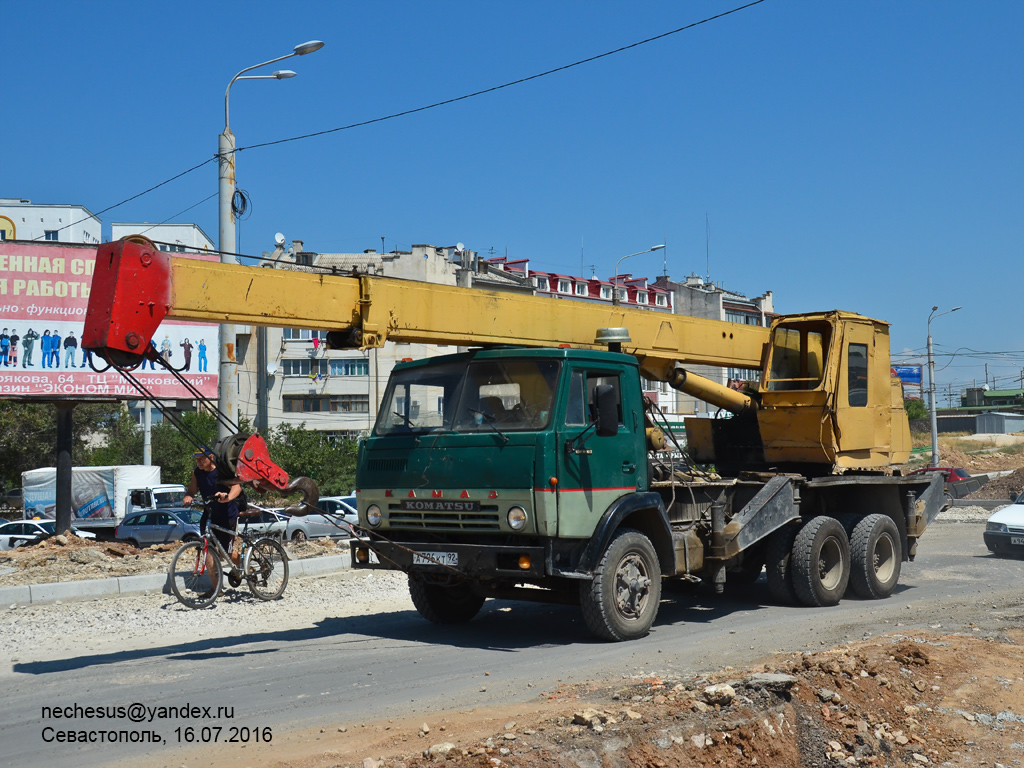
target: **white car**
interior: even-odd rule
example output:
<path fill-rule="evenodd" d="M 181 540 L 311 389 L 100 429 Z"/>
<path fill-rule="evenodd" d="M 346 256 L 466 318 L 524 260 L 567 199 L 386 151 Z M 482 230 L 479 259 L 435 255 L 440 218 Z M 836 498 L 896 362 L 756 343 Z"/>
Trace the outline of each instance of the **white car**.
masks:
<path fill-rule="evenodd" d="M 284 535 L 287 528 L 289 517 L 276 511 L 267 509 L 258 511 L 256 515 L 239 515 L 237 527 L 240 532 L 244 528 L 250 533 L 257 533 L 280 538 Z"/>
<path fill-rule="evenodd" d="M 7 551 L 26 543 L 34 543 L 55 534 L 56 522 L 52 520 L 27 520 L 10 522 L 0 525 L 0 551 Z M 90 532 L 82 531 L 72 527 L 72 532 L 77 536 L 84 539 L 96 539 L 95 534 Z"/>
<path fill-rule="evenodd" d="M 1024 492 L 1013 503 L 997 511 L 988 519 L 983 536 L 985 544 L 990 551 L 996 554 L 1013 554 L 1019 556 L 1024 555 Z"/>
<path fill-rule="evenodd" d="M 303 516 L 293 516 L 289 519 L 286 530 L 286 538 L 291 541 L 300 542 L 310 539 L 323 537 L 338 538 L 349 538 L 353 535 L 349 526 L 358 522 L 354 496 L 347 497 L 320 497 L 318 508 L 329 514 L 311 514 Z"/>

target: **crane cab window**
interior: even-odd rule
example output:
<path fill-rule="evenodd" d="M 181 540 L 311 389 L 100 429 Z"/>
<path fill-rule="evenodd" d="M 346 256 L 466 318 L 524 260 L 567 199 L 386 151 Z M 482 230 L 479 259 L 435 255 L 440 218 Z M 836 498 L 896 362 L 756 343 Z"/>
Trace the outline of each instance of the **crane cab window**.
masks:
<path fill-rule="evenodd" d="M 868 399 L 868 349 L 866 344 L 856 344 L 850 343 L 848 347 L 848 404 L 852 407 L 866 407 Z"/>
<path fill-rule="evenodd" d="M 623 424 L 620 384 L 618 375 L 611 375 L 579 371 L 574 371 L 571 378 L 565 422 L 567 426 L 585 426 L 594 420 L 593 415 L 596 406 L 595 399 L 595 392 L 598 385 L 604 384 L 611 385 L 615 392 L 618 409 L 618 423 Z"/>
<path fill-rule="evenodd" d="M 774 330 L 772 341 L 771 362 L 767 389 L 773 391 L 798 390 L 812 390 L 821 386 L 829 341 L 828 325 L 817 327 L 778 327 Z"/>

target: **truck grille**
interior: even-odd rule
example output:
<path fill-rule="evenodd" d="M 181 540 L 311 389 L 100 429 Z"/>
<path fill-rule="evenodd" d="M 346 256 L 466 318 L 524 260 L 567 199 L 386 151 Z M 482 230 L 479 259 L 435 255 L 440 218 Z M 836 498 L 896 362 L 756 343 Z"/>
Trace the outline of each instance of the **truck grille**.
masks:
<path fill-rule="evenodd" d="M 368 470 L 379 472 L 405 472 L 409 461 L 405 458 L 374 458 L 368 460 Z"/>
<path fill-rule="evenodd" d="M 399 510 L 396 505 L 389 508 L 388 517 L 389 524 L 392 529 L 425 530 L 452 530 L 495 531 L 500 530 L 499 515 L 497 506 L 483 506 L 479 512 L 438 512 Z"/>

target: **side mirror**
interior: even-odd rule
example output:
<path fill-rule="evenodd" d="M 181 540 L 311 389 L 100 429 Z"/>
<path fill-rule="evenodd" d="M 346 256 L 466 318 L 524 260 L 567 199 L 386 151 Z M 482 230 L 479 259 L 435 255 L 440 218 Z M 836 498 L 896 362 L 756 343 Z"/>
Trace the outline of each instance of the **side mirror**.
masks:
<path fill-rule="evenodd" d="M 618 434 L 618 402 L 615 389 L 612 385 L 602 384 L 595 387 L 595 432 L 600 437 L 609 437 Z"/>
<path fill-rule="evenodd" d="M 1015 502 L 1020 498 L 1019 494 L 1014 492 L 1010 492 L 1009 497 L 1011 502 Z"/>

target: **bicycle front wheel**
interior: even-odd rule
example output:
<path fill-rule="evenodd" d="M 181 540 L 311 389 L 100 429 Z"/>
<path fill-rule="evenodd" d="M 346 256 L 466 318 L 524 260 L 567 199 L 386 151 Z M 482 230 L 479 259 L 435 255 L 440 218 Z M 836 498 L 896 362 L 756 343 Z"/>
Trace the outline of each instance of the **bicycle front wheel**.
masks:
<path fill-rule="evenodd" d="M 288 580 L 288 560 L 284 549 L 279 542 L 271 538 L 261 538 L 252 544 L 246 552 L 243 569 L 249 588 L 253 595 L 262 600 L 268 601 L 278 598 L 285 590 Z"/>
<path fill-rule="evenodd" d="M 202 541 L 194 541 L 185 544 L 173 556 L 170 567 L 171 587 L 176 598 L 187 607 L 195 609 L 207 607 L 217 599 L 222 587 L 220 564 L 216 556 L 212 555 L 213 569 L 208 568 L 205 548 Z"/>

